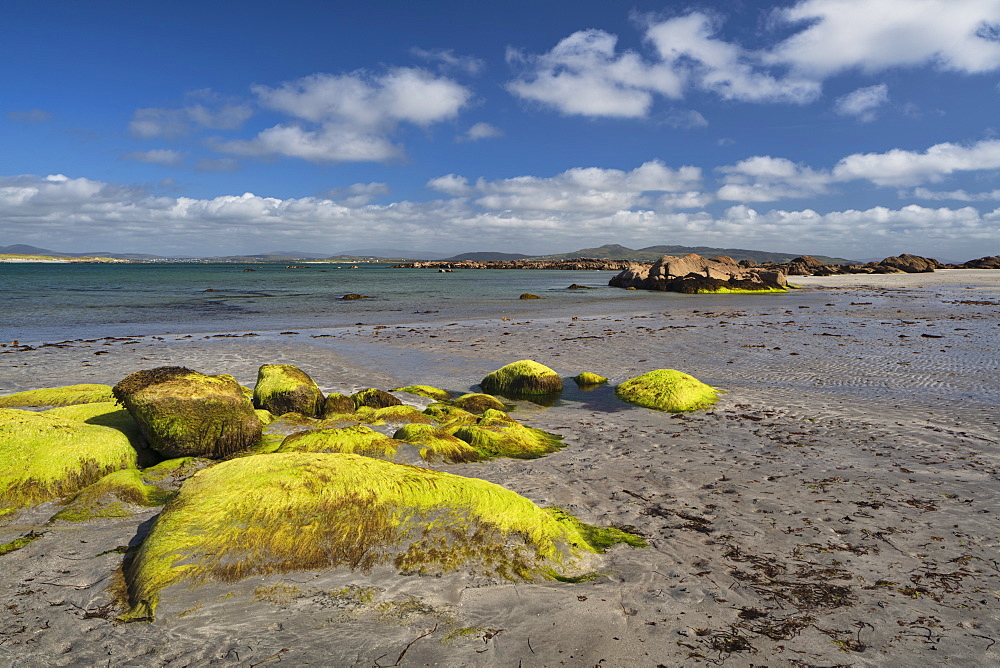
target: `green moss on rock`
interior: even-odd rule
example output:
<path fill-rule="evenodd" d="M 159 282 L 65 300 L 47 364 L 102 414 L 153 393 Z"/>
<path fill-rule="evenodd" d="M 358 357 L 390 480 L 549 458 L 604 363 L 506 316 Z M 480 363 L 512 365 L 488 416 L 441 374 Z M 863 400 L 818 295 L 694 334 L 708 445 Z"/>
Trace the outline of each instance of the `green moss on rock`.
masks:
<path fill-rule="evenodd" d="M 572 378 L 579 387 L 592 387 L 604 384 L 608 382 L 607 378 L 594 373 L 587 372 L 583 372 Z"/>
<path fill-rule="evenodd" d="M 81 521 L 105 517 L 127 517 L 134 514 L 130 506 L 152 507 L 163 505 L 177 494 L 173 491 L 167 491 L 146 483 L 142 474 L 137 469 L 123 469 L 107 475 L 78 492 L 68 503 L 66 507 L 55 515 L 52 520 Z"/>
<path fill-rule="evenodd" d="M 353 412 L 356 408 L 353 398 L 340 393 L 331 393 L 325 398 L 323 413 L 323 418 L 333 415 L 349 414 Z"/>
<path fill-rule="evenodd" d="M 137 455 L 127 436 L 116 429 L 48 415 L 44 413 L 13 409 L 0 409 L 0 517 L 17 509 L 60 498 L 76 492 L 115 470 L 135 467 Z"/>
<path fill-rule="evenodd" d="M 538 429 L 523 426 L 501 411 L 487 410 L 475 424 L 459 426 L 453 433 L 454 436 L 466 442 L 485 459 L 496 457 L 506 457 L 524 459 L 538 458 L 562 448 L 561 437 Z"/>
<path fill-rule="evenodd" d="M 282 453 L 295 452 L 314 452 L 352 454 L 389 459 L 395 458 L 398 450 L 399 442 L 371 429 L 363 424 L 348 427 L 303 431 L 285 437 L 277 451 Z"/>
<path fill-rule="evenodd" d="M 187 482 L 159 516 L 125 574 L 132 611 L 125 618 L 150 619 L 164 588 L 182 582 L 229 581 L 284 572 L 342 567 L 364 571 L 386 564 L 405 574 L 442 574 L 464 569 L 483 576 L 523 580 L 547 579 L 586 572 L 587 555 L 597 551 L 574 521 L 569 521 L 563 512 L 543 510 L 529 500 L 490 482 L 352 455 L 300 453 L 279 454 L 235 458 L 202 471 Z"/>
<path fill-rule="evenodd" d="M 624 401 L 648 408 L 672 412 L 686 412 L 701 409 L 716 403 L 718 391 L 710 386 L 685 373 L 670 369 L 661 369 L 648 372 L 624 382 L 616 387 L 615 394 Z"/>
<path fill-rule="evenodd" d="M 393 392 L 405 392 L 432 399 L 441 402 L 451 399 L 451 393 L 441 389 L 425 385 L 411 385 L 408 386 L 390 389 Z"/>
<path fill-rule="evenodd" d="M 481 413 L 489 409 L 504 411 L 508 409 L 508 406 L 492 395 L 480 393 L 469 393 L 461 396 L 455 399 L 452 403 L 456 406 L 472 413 Z"/>
<path fill-rule="evenodd" d="M 427 461 L 443 461 L 449 463 L 458 463 L 480 461 L 484 457 L 467 443 L 434 425 L 413 423 L 405 425 L 395 432 L 393 438 L 406 442 L 418 447 L 421 458 Z"/>
<path fill-rule="evenodd" d="M 464 409 L 449 404 L 435 403 L 428 406 L 423 412 L 442 425 L 448 424 L 456 427 L 462 424 L 474 424 L 480 417 Z"/>
<path fill-rule="evenodd" d="M 402 404 L 397 406 L 389 406 L 382 408 L 371 408 L 364 406 L 360 407 L 352 417 L 362 422 L 374 425 L 379 425 L 389 423 L 430 423 L 435 420 L 414 406 Z"/>
<path fill-rule="evenodd" d="M 256 384 L 253 391 L 253 403 L 256 408 L 265 409 L 276 415 L 292 412 L 296 412 L 311 417 L 321 417 L 324 410 L 324 397 L 322 391 L 310 376 L 294 365 L 278 364 L 264 364 L 259 369 Z"/>
<path fill-rule="evenodd" d="M 114 394 L 136 421 L 152 448 L 169 458 L 188 456 L 225 457 L 254 446 L 261 437 L 262 427 L 252 404 L 244 395 L 235 379 L 228 375 L 209 376 L 183 367 L 160 367 L 154 369 L 135 372 L 118 383 L 113 389 Z"/>
<path fill-rule="evenodd" d="M 0 407 L 22 407 L 65 406 L 79 404 L 114 401 L 111 387 L 103 384 L 80 384 L 61 387 L 29 390 L 0 397 Z"/>
<path fill-rule="evenodd" d="M 484 392 L 516 397 L 520 395 L 544 395 L 557 393 L 563 389 L 562 380 L 556 372 L 548 367 L 532 360 L 521 360 L 506 365 L 484 377 L 480 384 Z"/>
<path fill-rule="evenodd" d="M 395 406 L 402 405 L 403 402 L 391 394 L 382 390 L 371 388 L 357 392 L 351 396 L 356 408 L 364 406 L 372 408 L 385 408 L 391 406 Z"/>
<path fill-rule="evenodd" d="M 138 425 L 128 412 L 112 401 L 72 405 L 49 409 L 44 412 L 48 415 L 113 428 L 125 434 L 138 453 L 137 466 L 141 468 L 153 465 L 163 459 L 150 448 Z"/>

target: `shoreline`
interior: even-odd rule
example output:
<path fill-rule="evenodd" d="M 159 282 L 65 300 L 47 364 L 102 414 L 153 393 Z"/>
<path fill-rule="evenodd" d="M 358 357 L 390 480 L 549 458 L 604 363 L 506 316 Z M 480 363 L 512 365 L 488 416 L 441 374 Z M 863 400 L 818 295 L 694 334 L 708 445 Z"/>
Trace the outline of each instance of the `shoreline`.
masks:
<path fill-rule="evenodd" d="M 651 544 L 646 549 L 615 548 L 602 558 L 601 577 L 588 583 L 512 583 L 479 579 L 463 574 L 430 579 L 392 573 L 306 572 L 170 592 L 155 623 L 121 625 L 86 614 L 107 602 L 104 586 L 120 555 L 94 555 L 136 539 L 136 525 L 156 514 L 146 510 L 130 519 L 44 525 L 52 506 L 21 513 L 15 526 L 0 524 L 0 543 L 32 525 L 50 533 L 0 560 L 13 574 L 0 587 L 17 612 L 0 632 L 0 662 L 176 666 L 216 662 L 248 666 L 267 660 L 298 665 L 385 665 L 406 650 L 404 665 L 637 665 L 869 665 L 971 664 L 1000 659 L 1000 574 L 993 560 L 998 544 L 995 515 L 1000 511 L 1000 414 L 1000 275 L 966 289 L 968 277 L 950 271 L 924 275 L 850 275 L 809 279 L 789 297 L 710 297 L 673 309 L 459 320 L 262 333 L 258 336 L 177 335 L 0 351 L 0 392 L 86 382 L 113 383 L 137 369 L 177 364 L 208 373 L 229 373 L 251 385 L 260 363 L 295 363 L 329 392 L 422 383 L 468 392 L 485 373 L 515 359 L 532 358 L 567 376 L 590 370 L 612 379 L 605 389 L 586 394 L 572 387 L 549 409 L 518 401 L 513 415 L 525 424 L 563 435 L 566 449 L 536 460 L 498 460 L 433 468 L 496 482 L 544 506 L 561 507 L 588 523 L 636 527 Z M 654 368 L 676 368 L 727 391 L 711 410 L 673 416 L 615 402 L 609 386 Z M 371 604 L 333 593 L 354 586 L 380 591 Z"/>

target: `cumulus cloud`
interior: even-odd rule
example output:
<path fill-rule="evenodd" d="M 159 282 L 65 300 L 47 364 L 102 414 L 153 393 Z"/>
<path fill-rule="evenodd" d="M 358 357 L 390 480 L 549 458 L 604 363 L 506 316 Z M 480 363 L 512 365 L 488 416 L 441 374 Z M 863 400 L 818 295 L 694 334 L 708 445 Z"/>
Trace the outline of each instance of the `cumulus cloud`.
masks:
<path fill-rule="evenodd" d="M 471 95 L 470 91 L 454 81 L 417 68 L 396 68 L 377 77 L 361 72 L 342 75 L 316 74 L 273 87 L 255 86 L 253 91 L 263 107 L 289 115 L 297 120 L 265 129 L 252 139 L 216 143 L 217 149 L 239 155 L 258 156 L 276 155 L 300 158 L 314 162 L 383 161 L 401 155 L 402 147 L 392 143 L 389 137 L 399 125 L 405 123 L 423 127 L 456 117 Z"/>
<path fill-rule="evenodd" d="M 467 178 L 453 174 L 450 174 L 432 179 L 426 184 L 428 188 L 449 195 L 460 197 L 469 195 L 473 193 L 474 189 L 470 187 Z"/>
<path fill-rule="evenodd" d="M 793 162 L 787 159 L 768 156 L 754 156 L 731 166 L 720 167 L 719 171 L 724 174 L 724 184 L 717 193 L 718 199 L 747 202 L 758 202 L 773 201 L 788 198 L 801 198 L 825 193 L 831 179 L 829 174 Z"/>
<path fill-rule="evenodd" d="M 495 138 L 503 136 L 503 132 L 498 128 L 488 123 L 483 122 L 479 122 L 470 127 L 468 131 L 458 138 L 462 141 L 477 141 L 481 139 Z"/>
<path fill-rule="evenodd" d="M 873 86 L 860 88 L 837 99 L 835 109 L 838 114 L 846 116 L 853 116 L 862 122 L 871 122 L 875 120 L 877 109 L 888 101 L 888 87 L 885 83 Z"/>
<path fill-rule="evenodd" d="M 880 72 L 893 67 L 931 65 L 943 70 L 978 73 L 1000 69 L 1000 41 L 995 39 L 996 27 L 1000 22 L 1000 0 L 804 0 L 776 13 L 780 20 L 805 27 L 775 47 L 766 58 L 767 62 L 784 64 L 809 76 L 823 78 L 845 70 L 856 69 L 868 73 Z"/>
<path fill-rule="evenodd" d="M 153 149 L 155 150 L 131 152 L 122 156 L 123 159 L 150 164 L 156 164 L 164 166 L 175 166 L 181 164 L 184 158 L 183 154 L 177 150 L 157 149 Z"/>

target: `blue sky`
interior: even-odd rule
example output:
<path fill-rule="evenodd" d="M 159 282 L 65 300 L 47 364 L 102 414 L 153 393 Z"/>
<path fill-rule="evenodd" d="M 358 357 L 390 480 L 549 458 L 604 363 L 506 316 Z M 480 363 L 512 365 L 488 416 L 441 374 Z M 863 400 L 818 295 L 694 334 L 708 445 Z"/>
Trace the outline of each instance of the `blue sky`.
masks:
<path fill-rule="evenodd" d="M 303 2 L 43 3 L 15 0 L 6 3 L 0 31 L 0 245 L 26 243 L 64 251 L 110 250 L 176 255 L 234 254 L 286 249 L 331 253 L 359 248 L 550 253 L 616 242 L 634 248 L 657 244 L 709 245 L 868 258 L 910 252 L 956 261 L 1000 253 L 1000 0 L 804 0 L 788 2 L 573 1 L 569 2 Z"/>

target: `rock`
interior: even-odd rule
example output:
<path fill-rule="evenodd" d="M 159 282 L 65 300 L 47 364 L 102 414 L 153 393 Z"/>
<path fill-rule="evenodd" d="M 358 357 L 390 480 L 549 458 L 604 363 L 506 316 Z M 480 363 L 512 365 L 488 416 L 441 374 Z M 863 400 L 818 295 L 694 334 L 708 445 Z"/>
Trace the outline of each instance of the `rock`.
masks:
<path fill-rule="evenodd" d="M 519 299 L 523 300 L 534 299 L 540 299 L 539 295 L 535 295 L 530 293 L 522 293 L 519 297 Z"/>
<path fill-rule="evenodd" d="M 432 399 L 436 401 L 448 401 L 451 397 L 451 393 L 441 389 L 425 385 L 413 385 L 390 389 L 393 392 L 401 391 Z"/>
<path fill-rule="evenodd" d="M 114 396 L 130 413 L 152 448 L 167 458 L 191 456 L 221 458 L 251 448 L 261 437 L 262 425 L 255 413 L 252 402 L 246 398 L 240 386 L 231 375 L 210 376 L 182 367 L 160 367 L 133 373 L 113 387 Z"/>
<path fill-rule="evenodd" d="M 479 393 L 471 393 L 459 397 L 453 401 L 454 405 L 472 413 L 480 414 L 489 409 L 504 411 L 508 409 L 506 405 L 491 395 Z"/>
<path fill-rule="evenodd" d="M 604 384 L 608 382 L 608 379 L 600 375 L 588 372 L 584 372 L 573 377 L 573 380 L 581 387 L 592 387 Z"/>
<path fill-rule="evenodd" d="M 175 496 L 176 492 L 164 490 L 147 483 L 138 469 L 122 469 L 107 475 L 80 491 L 69 501 L 65 507 L 53 516 L 52 520 L 81 521 L 104 517 L 128 517 L 134 513 L 128 506 L 150 507 L 161 506 Z"/>
<path fill-rule="evenodd" d="M 402 401 L 387 392 L 377 389 L 366 389 L 356 393 L 351 396 L 356 408 L 364 406 L 377 409 L 392 406 L 397 406 L 402 405 Z"/>
<path fill-rule="evenodd" d="M 823 263 L 818 260 L 814 257 L 809 255 L 804 255 L 793 259 L 787 263 L 787 269 L 785 273 L 788 275 L 805 276 L 814 275 L 818 269 L 824 267 Z"/>
<path fill-rule="evenodd" d="M 25 507 L 57 499 L 75 493 L 109 474 L 122 469 L 136 468 L 137 454 L 127 436 L 116 429 L 38 412 L 13 409 L 0 409 L 0 491 L 0 517 Z"/>
<path fill-rule="evenodd" d="M 399 442 L 363 425 L 355 425 L 347 427 L 310 430 L 295 433 L 288 436 L 283 440 L 277 452 L 319 452 L 352 454 L 387 459 L 395 458 Z"/>
<path fill-rule="evenodd" d="M 323 418 L 332 415 L 353 413 L 357 409 L 354 401 L 351 397 L 338 393 L 330 393 L 325 399 L 323 411 Z"/>
<path fill-rule="evenodd" d="M 562 391 L 562 380 L 556 372 L 546 366 L 531 360 L 521 360 L 505 366 L 487 375 L 480 383 L 481 388 L 487 393 L 511 396 L 524 395 L 546 395 Z"/>
<path fill-rule="evenodd" d="M 343 300 L 350 300 L 369 299 L 373 297 L 371 297 L 354 293 L 347 293 L 340 298 Z"/>
<path fill-rule="evenodd" d="M 23 407 L 62 406 L 113 401 L 111 386 L 100 384 L 81 384 L 59 387 L 24 391 L 0 397 L 0 407 Z"/>
<path fill-rule="evenodd" d="M 782 272 L 763 269 L 742 267 L 729 257 L 723 256 L 707 259 L 695 254 L 689 254 L 683 257 L 663 256 L 652 265 L 633 264 L 611 279 L 609 285 L 616 287 L 679 292 L 691 294 L 708 293 L 759 292 L 785 291 L 788 285 Z"/>
<path fill-rule="evenodd" d="M 420 457 L 426 461 L 444 461 L 448 463 L 456 463 L 473 462 L 482 460 L 483 456 L 468 444 L 437 425 L 411 423 L 401 427 L 394 433 L 393 438 L 404 441 L 419 448 Z"/>
<path fill-rule="evenodd" d="M 567 289 L 572 290 L 590 290 L 594 287 L 581 285 L 574 283 L 567 287 Z"/>
<path fill-rule="evenodd" d="M 987 256 L 981 258 L 968 261 L 962 265 L 963 268 L 984 269 L 1000 269 L 1000 256 Z"/>
<path fill-rule="evenodd" d="M 265 364 L 260 367 L 252 397 L 254 406 L 259 409 L 265 409 L 275 415 L 280 415 L 290 412 L 296 412 L 308 417 L 321 417 L 324 412 L 324 397 L 322 391 L 309 375 L 292 365 L 278 364 Z"/>
<path fill-rule="evenodd" d="M 502 411 L 489 409 L 473 424 L 460 426 L 454 432 L 454 436 L 466 442 L 479 453 L 482 459 L 501 457 L 524 459 L 538 458 L 562 448 L 561 437 L 541 430 L 523 426 Z"/>
<path fill-rule="evenodd" d="M 941 267 L 941 263 L 934 259 L 908 254 L 903 254 L 899 256 L 887 257 L 878 264 L 884 267 L 889 267 L 907 273 L 925 273 L 932 272 Z"/>
<path fill-rule="evenodd" d="M 616 396 L 624 401 L 649 408 L 671 412 L 685 412 L 697 410 L 713 404 L 717 401 L 717 391 L 687 374 L 671 369 L 658 369 L 623 382 L 615 388 Z"/>
<path fill-rule="evenodd" d="M 642 540 L 623 531 L 586 526 L 559 509 L 542 509 L 524 497 L 487 481 L 347 454 L 277 453 L 236 458 L 208 468 L 186 481 L 176 498 L 156 519 L 125 575 L 130 610 L 122 620 L 152 619 L 162 591 L 172 585 L 213 581 L 229 582 L 293 571 L 342 568 L 366 572 L 384 565 L 402 574 L 440 575 L 465 569 L 483 578 L 503 578 L 516 581 L 580 574 L 594 570 L 594 552 L 621 541 L 642 547 Z"/>

